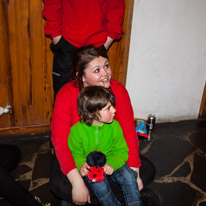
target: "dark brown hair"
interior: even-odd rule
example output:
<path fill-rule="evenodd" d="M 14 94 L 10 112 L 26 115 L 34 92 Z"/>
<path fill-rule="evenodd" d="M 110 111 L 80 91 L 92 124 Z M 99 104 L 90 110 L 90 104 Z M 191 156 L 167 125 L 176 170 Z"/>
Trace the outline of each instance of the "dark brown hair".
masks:
<path fill-rule="evenodd" d="M 92 124 L 93 120 L 99 120 L 99 111 L 103 108 L 109 103 L 107 102 L 111 102 L 112 105 L 115 106 L 116 102 L 114 94 L 109 90 L 108 89 L 101 86 L 89 86 L 85 88 L 80 91 L 77 102 L 78 108 L 78 112 L 80 117 L 80 121 L 82 121 L 86 123 L 86 124 L 90 126 Z"/>
<path fill-rule="evenodd" d="M 77 50 L 74 54 L 73 57 L 72 64 L 70 72 L 70 81 L 75 80 L 75 86 L 79 86 L 80 91 L 83 87 L 83 83 L 82 78 L 84 74 L 84 71 L 87 66 L 90 62 L 96 58 L 101 57 L 108 58 L 106 51 L 104 50 L 100 47 L 96 47 L 92 45 L 87 46 L 83 47 L 82 47 Z"/>

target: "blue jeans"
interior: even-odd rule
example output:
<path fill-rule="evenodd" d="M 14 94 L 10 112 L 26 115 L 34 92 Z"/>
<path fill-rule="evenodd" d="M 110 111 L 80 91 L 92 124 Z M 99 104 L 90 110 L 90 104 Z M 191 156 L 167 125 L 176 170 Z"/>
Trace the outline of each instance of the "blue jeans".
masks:
<path fill-rule="evenodd" d="M 109 205 L 116 206 L 120 206 L 121 204 L 117 199 L 111 189 L 109 183 L 109 181 L 113 181 L 117 183 L 121 186 L 124 195 L 124 199 L 127 206 L 142 206 L 142 204 L 138 187 L 137 180 L 137 172 L 134 171 L 126 164 L 120 168 L 116 171 L 110 176 L 106 176 L 104 180 L 103 181 L 98 183 L 94 183 L 89 180 L 87 176 L 86 175 L 86 179 L 88 182 L 90 187 L 96 196 L 103 206 L 107 206 Z"/>

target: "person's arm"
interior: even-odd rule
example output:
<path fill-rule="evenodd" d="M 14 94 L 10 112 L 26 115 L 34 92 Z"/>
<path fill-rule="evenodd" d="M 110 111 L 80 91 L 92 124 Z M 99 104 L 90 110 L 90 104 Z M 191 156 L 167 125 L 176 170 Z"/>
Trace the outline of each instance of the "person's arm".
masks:
<path fill-rule="evenodd" d="M 106 163 L 112 166 L 112 167 L 115 171 L 121 167 L 127 162 L 128 158 L 128 149 L 127 144 L 123 135 L 122 130 L 118 122 L 116 121 L 114 121 L 111 126 L 113 131 L 115 131 L 112 133 L 113 137 L 113 141 L 112 145 L 111 152 L 107 157 L 107 159 Z"/>
<path fill-rule="evenodd" d="M 82 144 L 85 141 L 81 138 L 82 136 L 82 128 L 80 124 L 80 127 L 78 122 L 76 125 L 75 125 L 71 128 L 68 140 L 68 146 L 70 150 L 75 161 L 76 166 L 79 172 L 84 162 L 86 162 L 86 156 L 83 149 Z"/>
<path fill-rule="evenodd" d="M 107 22 L 106 27 L 108 34 L 109 37 L 114 40 L 115 39 L 120 39 L 122 35 L 123 31 L 122 26 L 124 18 L 125 3 L 124 0 L 109 0 L 108 4 L 107 15 Z"/>
<path fill-rule="evenodd" d="M 116 104 L 115 108 L 116 110 L 116 114 L 115 118 L 119 123 L 122 129 L 127 145 L 129 149 L 129 157 L 127 162 L 130 167 L 134 167 L 138 168 L 141 166 L 141 162 L 139 156 L 139 143 L 138 139 L 136 135 L 134 120 L 134 116 L 132 107 L 128 92 L 127 91 L 125 87 L 121 84 L 113 80 L 115 86 L 112 87 L 112 89 L 116 98 Z"/>
<path fill-rule="evenodd" d="M 68 178 L 72 185 L 72 197 L 73 203 L 75 203 L 77 205 L 81 204 L 85 204 L 86 202 L 91 203 L 90 199 L 90 195 L 88 189 L 85 184 L 77 169 L 72 169 L 67 175 Z"/>
<path fill-rule="evenodd" d="M 143 183 L 141 177 L 140 178 L 139 168 L 132 167 L 130 168 L 137 172 L 138 175 L 137 180 L 139 191 L 143 189 Z"/>
<path fill-rule="evenodd" d="M 45 34 L 51 37 L 52 38 L 56 37 L 60 35 L 61 35 L 61 31 L 62 17 L 62 0 L 44 0 L 44 8 L 42 14 L 43 16 L 46 20 L 46 24 L 44 28 L 45 32 Z"/>
<path fill-rule="evenodd" d="M 56 156 L 60 165 L 61 171 L 67 176 L 68 172 L 76 167 L 74 160 L 68 146 L 68 138 L 70 131 L 71 126 L 77 122 L 79 121 L 79 119 L 77 111 L 77 103 L 78 89 L 74 88 L 72 85 L 72 83 L 68 83 L 61 88 L 56 97 L 53 112 L 51 125 L 52 135 L 51 139 L 54 146 Z"/>

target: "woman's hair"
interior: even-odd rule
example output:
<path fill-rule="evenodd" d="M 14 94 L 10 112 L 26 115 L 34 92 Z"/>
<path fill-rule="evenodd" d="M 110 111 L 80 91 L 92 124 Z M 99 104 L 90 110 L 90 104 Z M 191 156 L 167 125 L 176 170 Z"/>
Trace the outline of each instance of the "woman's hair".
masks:
<path fill-rule="evenodd" d="M 82 121 L 86 123 L 86 124 L 90 126 L 92 124 L 93 120 L 97 120 L 98 121 L 100 116 L 99 111 L 103 108 L 109 103 L 107 102 L 111 102 L 112 106 L 115 106 L 116 102 L 114 94 L 109 90 L 108 89 L 101 86 L 89 86 L 85 88 L 80 91 L 77 102 L 78 108 L 78 112 L 80 117 L 80 121 Z"/>
<path fill-rule="evenodd" d="M 108 57 L 106 51 L 102 49 L 104 48 L 98 47 L 91 45 L 83 47 L 82 47 L 77 50 L 74 54 L 73 57 L 72 64 L 70 72 L 70 81 L 75 80 L 75 86 L 79 86 L 80 91 L 83 87 L 83 83 L 82 78 L 84 74 L 84 71 L 87 66 L 90 62 L 96 58 L 101 57 L 108 59 Z"/>

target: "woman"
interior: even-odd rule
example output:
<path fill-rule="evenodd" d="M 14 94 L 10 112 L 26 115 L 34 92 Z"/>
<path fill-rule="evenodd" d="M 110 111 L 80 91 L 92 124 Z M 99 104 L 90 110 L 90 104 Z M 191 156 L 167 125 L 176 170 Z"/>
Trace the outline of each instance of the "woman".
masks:
<path fill-rule="evenodd" d="M 52 119 L 52 142 L 54 146 L 56 155 L 62 172 L 58 171 L 58 164 L 56 160 L 51 176 L 51 184 L 53 192 L 60 198 L 67 201 L 72 201 L 76 204 L 84 204 L 87 202 L 91 203 L 90 194 L 86 186 L 75 165 L 75 162 L 67 145 L 67 141 L 71 126 L 78 122 L 79 118 L 77 110 L 77 98 L 80 90 L 85 87 L 93 85 L 100 86 L 111 89 L 116 98 L 116 114 L 115 118 L 119 123 L 121 127 L 129 149 L 129 158 L 127 162 L 130 167 L 138 173 L 137 182 L 140 190 L 142 190 L 143 186 L 139 169 L 141 165 L 138 148 L 139 144 L 136 138 L 133 111 L 128 93 L 124 86 L 111 78 L 112 74 L 111 67 L 110 69 L 107 53 L 100 48 L 92 46 L 87 46 L 79 49 L 74 56 L 73 63 L 71 70 L 71 79 L 72 81 L 63 86 L 56 97 Z M 116 194 L 121 199 L 122 195 L 120 187 L 112 182 L 111 187 L 120 195 Z M 152 180 L 154 176 L 154 168 L 150 166 L 149 171 L 153 172 L 153 173 L 150 177 L 145 179 L 146 182 Z M 91 197 L 93 204 L 96 200 L 91 193 Z"/>

